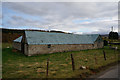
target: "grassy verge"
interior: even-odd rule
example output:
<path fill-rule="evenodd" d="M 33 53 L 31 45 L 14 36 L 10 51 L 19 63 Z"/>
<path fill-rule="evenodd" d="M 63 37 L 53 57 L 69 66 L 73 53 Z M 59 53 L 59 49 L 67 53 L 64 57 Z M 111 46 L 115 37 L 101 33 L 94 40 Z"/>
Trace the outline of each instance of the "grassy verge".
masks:
<path fill-rule="evenodd" d="M 49 74 L 48 78 L 66 78 L 79 77 L 83 78 L 87 77 L 86 74 L 90 75 L 91 74 L 95 74 L 100 68 L 112 63 L 117 62 L 118 60 L 119 51 L 117 50 L 114 54 L 114 50 L 112 50 L 107 47 L 104 48 L 104 49 L 106 53 L 107 60 L 105 61 L 103 57 L 103 49 L 86 50 L 80 51 L 65 52 L 61 53 L 57 53 L 49 54 L 39 55 L 28 57 L 23 54 L 22 53 L 13 51 L 12 48 L 4 48 L 2 49 L 3 63 L 3 78 L 46 78 L 46 63 L 48 58 L 50 59 L 49 66 Z M 74 60 L 75 64 L 75 71 L 72 71 L 72 65 L 71 67 L 72 61 L 71 63 L 71 58 L 70 54 L 73 53 Z M 80 69 L 80 66 L 84 66 L 88 68 L 86 69 Z M 95 56 L 96 54 L 97 63 L 96 65 L 95 61 Z"/>
<path fill-rule="evenodd" d="M 12 43 L 2 43 L 2 47 L 3 49 L 6 48 L 12 48 Z M 1 45 L 1 44 L 0 43 L 0 45 Z"/>

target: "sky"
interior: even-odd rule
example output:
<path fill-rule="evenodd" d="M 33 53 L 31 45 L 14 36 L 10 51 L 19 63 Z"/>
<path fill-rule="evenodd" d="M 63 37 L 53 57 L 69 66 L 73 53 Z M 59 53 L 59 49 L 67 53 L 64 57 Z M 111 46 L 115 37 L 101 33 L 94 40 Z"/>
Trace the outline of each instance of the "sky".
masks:
<path fill-rule="evenodd" d="M 71 32 L 77 34 L 108 34 L 110 31 L 112 26 L 114 27 L 114 31 L 118 31 L 118 2 L 3 2 L 2 5 L 2 22 L 0 27 L 12 29 L 30 29 L 49 30 L 55 30 L 67 32 Z"/>

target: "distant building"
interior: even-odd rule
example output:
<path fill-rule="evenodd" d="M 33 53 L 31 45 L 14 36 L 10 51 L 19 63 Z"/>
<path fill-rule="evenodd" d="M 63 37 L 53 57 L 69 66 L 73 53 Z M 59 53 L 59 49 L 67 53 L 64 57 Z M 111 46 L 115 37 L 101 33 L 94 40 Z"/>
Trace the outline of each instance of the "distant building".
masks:
<path fill-rule="evenodd" d="M 72 34 L 58 33 L 45 32 L 31 31 L 25 31 L 23 36 L 20 37 L 13 41 L 13 48 L 14 48 L 23 52 L 25 55 L 30 56 L 37 54 L 48 54 L 58 52 L 75 51 L 90 49 L 95 49 L 104 47 L 103 46 L 103 41 L 100 35 L 98 34 L 81 35 L 76 34 Z"/>

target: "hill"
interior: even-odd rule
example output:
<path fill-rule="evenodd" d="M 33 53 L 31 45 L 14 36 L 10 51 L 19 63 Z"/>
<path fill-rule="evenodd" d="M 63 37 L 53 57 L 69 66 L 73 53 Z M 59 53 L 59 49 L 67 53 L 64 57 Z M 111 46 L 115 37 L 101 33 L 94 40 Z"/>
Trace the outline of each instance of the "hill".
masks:
<path fill-rule="evenodd" d="M 21 36 L 22 34 L 23 36 L 23 32 L 26 30 L 27 31 L 34 31 L 47 32 L 53 32 L 60 33 L 64 33 L 66 32 L 52 30 L 50 31 L 40 30 L 26 29 L 6 29 L 2 28 L 1 30 L 0 28 L 0 32 L 2 32 L 2 42 L 5 42 L 12 43 L 12 41 Z"/>

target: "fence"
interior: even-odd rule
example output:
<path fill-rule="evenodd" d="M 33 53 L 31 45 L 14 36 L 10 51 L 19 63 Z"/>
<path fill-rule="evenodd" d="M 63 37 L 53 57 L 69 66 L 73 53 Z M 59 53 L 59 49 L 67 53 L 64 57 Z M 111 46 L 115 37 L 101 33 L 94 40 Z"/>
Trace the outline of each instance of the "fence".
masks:
<path fill-rule="evenodd" d="M 74 54 L 70 54 L 69 56 L 71 57 L 71 64 L 72 62 L 71 67 L 72 68 L 71 71 L 72 69 L 74 73 L 75 69 L 76 71 L 75 64 Z M 100 64 L 98 63 L 99 59 L 98 61 L 97 56 L 95 53 L 94 58 L 95 59 L 93 59 L 95 63 L 95 65 Z M 48 69 L 49 65 L 49 59 L 47 59 L 47 63 L 46 74 L 47 78 L 48 77 L 48 73 L 49 69 L 48 71 L 49 67 Z M 106 62 L 107 59 L 105 50 L 102 51 L 103 55 L 103 58 Z M 79 67 L 82 69 L 86 69 L 88 67 L 83 66 Z M 116 56 L 115 52 L 114 50 L 115 58 Z"/>

